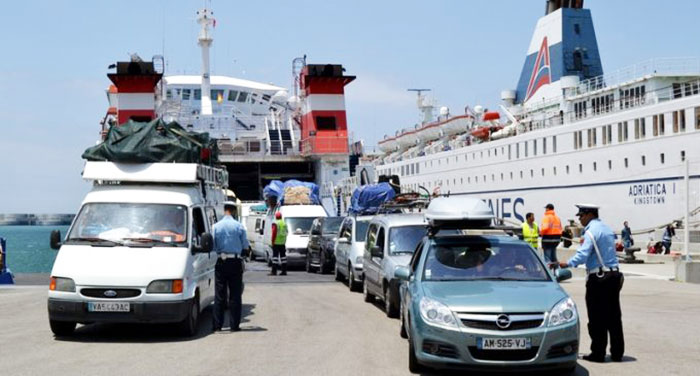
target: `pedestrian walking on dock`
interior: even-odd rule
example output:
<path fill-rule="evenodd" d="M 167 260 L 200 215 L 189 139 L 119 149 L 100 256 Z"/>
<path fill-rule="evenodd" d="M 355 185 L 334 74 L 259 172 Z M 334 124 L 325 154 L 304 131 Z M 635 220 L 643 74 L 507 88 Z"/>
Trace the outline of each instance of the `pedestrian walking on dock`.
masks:
<path fill-rule="evenodd" d="M 662 239 L 662 244 L 664 248 L 664 254 L 670 254 L 672 242 L 673 237 L 675 237 L 675 229 L 672 223 L 666 226 Z"/>
<path fill-rule="evenodd" d="M 236 212 L 235 202 L 225 202 L 224 207 L 225 216 L 213 226 L 214 249 L 218 258 L 215 267 L 215 302 L 213 320 L 213 330 L 218 331 L 222 330 L 226 307 L 230 313 L 230 328 L 232 332 L 239 331 L 242 312 L 243 273 L 245 252 L 250 248 L 244 226 L 234 219 Z"/>
<path fill-rule="evenodd" d="M 550 203 L 545 206 L 545 211 L 540 228 L 540 235 L 543 237 L 541 241 L 545 262 L 557 262 L 556 249 L 561 240 L 562 230 L 561 220 L 555 213 L 553 204 Z"/>
<path fill-rule="evenodd" d="M 563 268 L 574 267 L 585 263 L 587 274 L 585 299 L 588 313 L 588 331 L 591 338 L 591 353 L 582 358 L 594 362 L 604 362 L 609 334 L 611 359 L 617 362 L 621 361 L 624 353 L 624 337 L 621 316 L 620 293 L 624 280 L 624 276 L 619 270 L 618 260 L 615 251 L 615 233 L 599 219 L 598 206 L 587 204 L 578 204 L 578 216 L 583 227 L 583 243 L 577 250 L 576 254 L 566 262 L 559 262 L 558 266 Z"/>
<path fill-rule="evenodd" d="M 628 249 L 634 245 L 634 242 L 631 236 L 631 230 L 627 221 L 624 221 L 623 226 L 623 228 L 621 232 L 622 246 L 623 244 L 624 249 Z"/>
<path fill-rule="evenodd" d="M 539 235 L 539 229 L 537 224 L 535 221 L 534 213 L 530 212 L 526 214 L 526 221 L 522 223 L 522 230 L 523 240 L 530 244 L 536 251 L 538 249 Z"/>
<path fill-rule="evenodd" d="M 270 275 L 277 275 L 278 268 L 282 269 L 280 275 L 287 275 L 287 261 L 285 243 L 286 245 L 287 229 L 287 225 L 282 217 L 282 213 L 278 211 L 275 215 L 276 220 L 272 225 L 272 239 L 273 250 L 272 269 Z"/>

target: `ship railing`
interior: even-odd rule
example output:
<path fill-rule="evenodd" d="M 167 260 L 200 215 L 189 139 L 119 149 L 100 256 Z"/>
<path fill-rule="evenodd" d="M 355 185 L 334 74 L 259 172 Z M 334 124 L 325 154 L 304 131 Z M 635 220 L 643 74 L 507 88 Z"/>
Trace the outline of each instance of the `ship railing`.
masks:
<path fill-rule="evenodd" d="M 593 91 L 622 84 L 637 79 L 647 76 L 660 75 L 700 75 L 700 58 L 658 58 L 645 61 L 620 69 L 609 74 L 606 74 L 581 81 L 578 86 L 572 93 L 574 95 L 581 95 Z"/>
<path fill-rule="evenodd" d="M 346 154 L 349 152 L 349 148 L 347 138 L 339 137 L 322 137 L 312 136 L 301 140 L 300 147 L 302 155 L 306 156 L 314 154 Z"/>

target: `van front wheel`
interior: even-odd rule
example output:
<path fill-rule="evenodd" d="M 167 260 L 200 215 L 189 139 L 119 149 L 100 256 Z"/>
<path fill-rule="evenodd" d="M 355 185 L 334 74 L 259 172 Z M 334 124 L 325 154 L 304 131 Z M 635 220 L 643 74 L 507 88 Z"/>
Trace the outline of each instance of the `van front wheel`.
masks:
<path fill-rule="evenodd" d="M 51 331 L 57 336 L 67 336 L 72 335 L 76 327 L 76 323 L 74 322 L 61 321 L 49 320 L 50 326 Z"/>
<path fill-rule="evenodd" d="M 184 335 L 189 337 L 193 336 L 197 333 L 198 329 L 199 317 L 199 299 L 197 295 L 195 295 L 190 306 L 190 311 L 185 319 L 179 324 L 180 328 L 180 332 Z"/>

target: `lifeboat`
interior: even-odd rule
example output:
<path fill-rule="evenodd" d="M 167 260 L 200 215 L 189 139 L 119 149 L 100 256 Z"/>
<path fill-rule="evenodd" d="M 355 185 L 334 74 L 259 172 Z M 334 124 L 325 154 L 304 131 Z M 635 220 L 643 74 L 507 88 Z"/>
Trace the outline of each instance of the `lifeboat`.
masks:
<path fill-rule="evenodd" d="M 386 153 L 394 151 L 397 148 L 398 144 L 395 138 L 391 137 L 385 137 L 384 139 L 378 142 L 378 147 L 381 151 Z"/>
<path fill-rule="evenodd" d="M 419 140 L 417 134 L 416 136 L 416 131 L 412 130 L 408 130 L 400 134 L 396 139 L 400 148 L 407 148 L 413 146 L 417 144 Z"/>
<path fill-rule="evenodd" d="M 459 115 L 451 118 L 444 122 L 440 127 L 444 134 L 449 137 L 455 135 L 466 132 L 469 128 L 472 118 L 470 115 Z"/>
<path fill-rule="evenodd" d="M 427 124 L 416 131 L 416 135 L 421 142 L 429 142 L 437 139 L 441 137 L 440 130 L 440 123 L 433 122 Z"/>
<path fill-rule="evenodd" d="M 496 121 L 500 119 L 500 115 L 498 112 L 494 111 L 492 111 L 484 113 L 483 117 L 483 121 Z"/>
<path fill-rule="evenodd" d="M 491 134 L 498 131 L 504 127 L 501 125 L 491 125 L 489 126 L 481 126 L 474 129 L 470 132 L 473 137 L 482 140 L 488 140 Z"/>

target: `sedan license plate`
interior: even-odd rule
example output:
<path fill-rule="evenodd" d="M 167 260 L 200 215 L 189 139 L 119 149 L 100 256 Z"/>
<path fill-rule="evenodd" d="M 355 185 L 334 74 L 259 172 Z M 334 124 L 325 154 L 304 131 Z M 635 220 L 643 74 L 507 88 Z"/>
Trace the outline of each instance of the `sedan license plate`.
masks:
<path fill-rule="evenodd" d="M 126 302 L 88 302 L 88 312 L 130 312 L 130 303 Z"/>
<path fill-rule="evenodd" d="M 477 347 L 483 350 L 522 350 L 531 348 L 531 338 L 478 338 Z"/>

